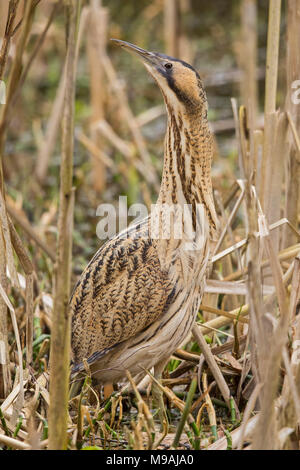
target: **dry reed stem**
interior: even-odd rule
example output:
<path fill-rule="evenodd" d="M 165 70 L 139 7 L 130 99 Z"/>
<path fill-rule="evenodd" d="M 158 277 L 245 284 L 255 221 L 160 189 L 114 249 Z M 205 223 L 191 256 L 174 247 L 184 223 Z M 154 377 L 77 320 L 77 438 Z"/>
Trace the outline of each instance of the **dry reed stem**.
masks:
<path fill-rule="evenodd" d="M 270 148 L 270 155 L 272 155 L 272 161 L 269 163 L 270 167 L 267 171 L 270 173 L 268 187 L 265 194 L 265 202 L 264 211 L 270 224 L 280 219 L 281 213 L 282 188 L 284 179 L 285 159 L 283 156 L 287 155 L 287 145 L 286 141 L 287 127 L 288 122 L 285 113 L 277 111 L 276 113 L 272 113 L 268 118 L 270 122 L 269 124 L 272 129 L 272 137 L 271 141 L 268 145 Z M 276 253 L 279 250 L 280 232 L 281 231 L 277 230 L 272 233 L 271 237 Z"/>
<path fill-rule="evenodd" d="M 174 356 L 177 358 L 183 359 L 184 360 L 193 362 L 197 364 L 199 363 L 200 356 L 198 354 L 194 354 L 190 352 L 179 348 L 174 352 Z"/>
<path fill-rule="evenodd" d="M 231 103 L 233 112 L 234 122 L 235 132 L 236 142 L 237 140 L 238 153 L 239 167 L 240 175 L 244 180 L 245 176 L 245 171 L 243 158 L 241 144 L 240 128 L 240 124 L 238 108 L 237 100 L 235 98 L 231 98 Z M 235 193 L 239 189 L 240 185 L 236 182 L 236 189 L 232 197 L 234 197 Z M 226 208 L 226 203 L 225 206 Z"/>
<path fill-rule="evenodd" d="M 49 449 L 67 449 L 67 419 L 70 346 L 70 321 L 69 308 L 71 265 L 74 194 L 72 187 L 73 165 L 74 105 L 75 83 L 76 41 L 76 31 L 80 10 L 80 3 L 71 0 L 66 2 L 67 26 L 66 79 L 67 85 L 65 95 L 62 129 L 62 157 L 60 177 L 60 202 L 58 226 L 58 246 L 55 279 L 55 288 L 54 305 L 52 317 L 53 322 L 51 334 L 50 365 L 50 398 L 49 421 Z"/>
<path fill-rule="evenodd" d="M 275 401 L 277 394 L 282 351 L 286 341 L 286 331 L 279 326 L 270 333 L 265 345 L 268 350 L 263 352 L 264 357 L 258 348 L 259 366 L 260 376 L 263 377 L 263 385 L 260 396 L 260 403 L 261 409 L 256 431 L 253 441 L 253 449 L 263 450 L 267 449 L 274 450 L 278 448 L 278 421 L 276 420 L 275 405 Z"/>
<path fill-rule="evenodd" d="M 30 68 L 40 49 L 46 37 L 48 31 L 54 19 L 56 14 L 61 6 L 59 3 L 55 3 L 52 8 L 51 12 L 42 32 L 36 40 L 32 51 L 26 64 L 22 69 L 21 74 L 16 87 L 13 94 L 11 98 L 11 108 L 14 106 L 24 83 Z"/>
<path fill-rule="evenodd" d="M 248 107 L 248 104 L 251 103 L 253 108 L 253 119 L 255 124 L 257 120 L 258 110 L 257 70 L 257 4 L 256 0 L 243 0 L 241 3 L 241 35 L 240 52 L 239 56 L 244 73 L 243 79 L 241 82 L 241 92 L 243 100 L 243 104 Z"/>
<path fill-rule="evenodd" d="M 173 441 L 172 448 L 177 448 L 179 444 L 180 438 L 189 416 L 189 414 L 191 410 L 192 402 L 197 386 L 197 379 L 194 377 L 191 382 L 190 386 L 183 411 L 179 422 L 177 427 L 175 436 Z"/>
<path fill-rule="evenodd" d="M 152 121 L 165 114 L 166 113 L 164 105 L 156 105 L 149 109 L 142 112 L 138 115 L 136 117 L 136 121 L 140 128 L 148 124 Z"/>
<path fill-rule="evenodd" d="M 156 173 L 153 169 L 151 162 L 151 158 L 149 154 L 143 137 L 137 121 L 130 108 L 127 96 L 120 83 L 116 72 L 109 57 L 105 53 L 99 57 L 99 59 L 103 65 L 105 72 L 113 90 L 116 94 L 118 98 L 121 111 L 124 119 L 127 124 L 139 153 L 142 161 L 147 168 L 147 181 L 154 185 L 156 189 L 159 189 L 158 182 L 158 178 Z"/>
<path fill-rule="evenodd" d="M 13 253 L 11 242 L 5 203 L 1 190 L 0 191 L 0 248 L 1 252 L 0 259 L 1 263 L 0 268 L 0 285 L 2 286 L 2 290 L 6 293 L 8 289 L 7 271 L 7 267 L 12 280 L 12 284 L 19 288 L 19 282 L 14 262 Z M 11 384 L 10 376 L 9 363 L 8 329 L 7 326 L 7 303 L 2 295 L 0 298 L 0 360 L 1 367 L 0 372 L 0 396 L 6 396 L 9 392 Z"/>
<path fill-rule="evenodd" d="M 233 320 L 226 317 L 221 316 L 208 321 L 198 326 L 203 334 L 207 334 L 211 332 L 210 328 L 218 329 L 226 325 L 230 324 Z M 246 304 L 229 312 L 235 316 L 239 315 L 241 317 L 248 315 L 249 311 L 249 306 L 250 305 Z"/>
<path fill-rule="evenodd" d="M 290 308 L 289 312 L 290 320 L 294 322 L 296 315 L 299 308 L 300 296 L 300 249 L 299 252 L 295 259 L 294 265 L 294 269 L 291 286 Z"/>
<path fill-rule="evenodd" d="M 227 224 L 227 220 L 228 216 L 222 200 L 221 196 L 217 190 L 214 191 L 215 199 L 216 203 L 221 215 L 222 221 L 223 226 L 227 225 L 228 229 L 227 239 L 228 241 L 226 245 L 230 242 L 231 246 L 235 243 L 235 239 L 233 231 L 231 224 Z M 224 275 L 222 271 L 222 278 L 228 272 L 232 273 L 233 269 L 233 261 L 235 260 L 239 269 L 243 268 L 242 267 L 242 263 L 240 251 L 237 251 L 235 256 L 229 257 L 225 260 L 225 264 L 224 269 L 225 267 Z M 215 254 L 217 251 L 215 248 Z M 230 215 L 232 215 L 232 211 L 231 213 Z M 235 300 L 237 301 L 237 297 Z"/>
<path fill-rule="evenodd" d="M 272 162 L 273 162 L 272 152 L 274 135 L 273 132 L 273 121 L 272 117 L 276 110 L 277 77 L 278 71 L 279 40 L 280 34 L 280 26 L 281 0 L 270 0 L 269 5 L 268 37 L 267 42 L 266 74 L 265 89 L 265 102 L 264 117 L 265 121 L 264 126 L 264 141 L 262 161 L 261 172 L 261 183 L 259 195 L 263 209 L 267 210 L 268 206 L 273 168 Z"/>
<path fill-rule="evenodd" d="M 216 309 L 212 307 L 206 306 L 202 304 L 200 306 L 200 310 L 203 310 L 212 313 L 217 314 L 215 315 L 226 317 L 232 320 L 236 320 L 237 321 L 245 324 L 249 324 L 249 320 L 245 318 L 241 317 L 237 314 L 238 315 L 235 315 L 231 313 L 220 309 Z"/>
<path fill-rule="evenodd" d="M 173 355 L 177 358 L 183 359 L 184 361 L 191 362 L 198 364 L 201 356 L 198 355 L 179 348 L 175 351 Z M 215 346 L 210 349 L 212 354 L 216 355 L 223 354 L 233 349 L 235 341 L 235 339 L 232 339 L 223 344 L 219 346 Z M 239 338 L 239 342 L 240 346 L 246 343 L 246 337 L 248 336 L 244 335 Z M 180 369 L 177 372 L 177 368 L 171 373 L 173 377 L 177 377 Z"/>
<path fill-rule="evenodd" d="M 60 126 L 61 120 L 60 120 L 63 110 L 66 85 L 66 65 L 64 64 L 55 98 L 47 125 L 44 139 L 39 149 L 36 168 L 35 169 L 35 173 L 40 184 L 44 183 L 47 175 L 50 159 L 55 147 Z M 78 38 L 76 47 L 75 62 L 75 69 L 77 66 L 79 48 L 85 26 L 88 10 L 86 7 L 82 9 L 78 30 Z"/>
<path fill-rule="evenodd" d="M 189 19 L 192 14 L 192 0 L 179 0 L 179 9 L 180 17 L 179 15 L 180 20 L 179 29 L 179 57 L 188 63 L 193 64 L 194 60 L 194 50 L 193 43 L 189 37 L 190 30 L 189 23 Z"/>
<path fill-rule="evenodd" d="M 247 260 L 248 276 L 247 280 L 250 317 L 250 329 L 251 361 L 252 369 L 256 383 L 260 383 L 260 375 L 261 369 L 257 361 L 266 361 L 266 342 L 263 334 L 262 321 L 262 316 L 264 312 L 263 303 L 261 269 L 259 261 L 259 239 L 255 236 L 258 224 L 257 207 L 255 195 L 251 183 L 255 161 L 253 141 L 253 125 L 250 124 L 250 143 L 248 140 L 246 130 L 248 124 L 246 110 L 242 106 L 239 113 L 240 123 L 240 145 L 245 176 L 245 192 L 246 226 L 248 243 L 247 250 Z M 251 121 L 251 110 L 250 112 L 250 123 Z"/>
<path fill-rule="evenodd" d="M 24 374 L 23 373 L 23 357 L 20 338 L 17 321 L 15 311 L 4 289 L 0 283 L 0 294 L 7 306 L 10 312 L 13 328 L 14 333 L 17 347 L 19 366 L 19 376 L 20 388 L 18 396 L 18 402 L 17 406 L 20 411 L 23 407 L 24 401 L 24 397 L 23 378 Z"/>
<path fill-rule="evenodd" d="M 0 153 L 3 154 L 4 145 L 6 129 L 12 111 L 13 99 L 19 83 L 21 76 L 23 64 L 23 56 L 29 35 L 33 19 L 33 16 L 35 8 L 35 2 L 32 0 L 28 0 L 25 5 L 25 11 L 21 26 L 20 36 L 17 44 L 15 56 L 9 78 L 7 87 L 6 102 L 1 113 L 0 126 Z M 0 187 L 2 191 L 3 181 L 0 181 Z"/>
<path fill-rule="evenodd" d="M 127 142 L 116 134 L 116 133 L 107 121 L 103 120 L 94 122 L 93 128 L 98 130 L 101 134 L 104 137 L 127 159 L 129 163 L 137 169 L 142 177 L 146 179 L 150 185 L 152 179 L 148 177 L 148 171 L 143 161 L 134 157 L 136 152 L 135 148 L 132 144 Z"/>
<path fill-rule="evenodd" d="M 113 129 L 108 122 L 103 119 L 102 120 L 94 121 L 93 128 L 98 130 L 102 135 L 104 137 L 121 153 L 130 161 L 133 157 L 135 152 L 133 144 L 127 142 L 117 135 Z"/>
<path fill-rule="evenodd" d="M 294 122 L 290 112 L 288 111 L 286 112 L 287 116 L 293 136 L 295 145 L 297 149 L 298 155 L 296 153 L 296 158 L 299 162 L 300 146 L 300 139 Z"/>
<path fill-rule="evenodd" d="M 300 244 L 296 244 L 296 245 L 286 248 L 277 254 L 279 261 L 284 261 L 295 257 L 299 251 L 300 247 Z M 244 275 L 248 273 L 247 266 L 243 270 L 239 270 L 225 277 L 223 281 L 232 281 L 239 278 Z M 230 247 L 230 249 L 224 250 L 220 255 L 225 256 L 235 249 L 240 247 L 246 245 L 247 239 L 244 239 L 233 247 Z M 262 269 L 270 265 L 269 259 L 263 259 L 260 264 Z M 257 232 L 255 232 L 253 236 L 257 237 Z M 218 253 L 214 258 L 218 257 L 218 259 L 220 258 Z M 272 226 L 269 226 L 270 231 Z"/>
<path fill-rule="evenodd" d="M 44 139 L 38 153 L 37 162 L 35 172 L 38 180 L 40 184 L 43 184 L 46 178 L 50 159 L 55 147 L 60 124 L 60 118 L 62 114 L 63 109 L 65 92 L 66 84 L 66 80 L 65 65 L 64 65 L 59 84 L 58 88 L 52 108 L 50 116 L 48 120 Z"/>
<path fill-rule="evenodd" d="M 284 348 L 283 349 L 283 355 L 282 353 L 284 365 L 285 366 L 287 382 L 289 386 L 290 394 L 292 398 L 294 407 L 295 415 L 295 422 L 293 427 L 295 430 L 295 425 L 296 423 L 300 423 L 300 398 L 299 391 L 297 387 L 298 384 L 296 384 L 294 374 L 293 376 L 293 371 L 294 367 L 291 366 L 289 355 L 286 347 Z"/>
<path fill-rule="evenodd" d="M 179 8 L 178 1 L 170 0 L 164 0 L 164 32 L 165 46 L 166 54 L 172 57 L 179 57 Z"/>
<path fill-rule="evenodd" d="M 139 412 L 140 417 L 144 422 L 146 428 L 148 439 L 148 444 L 147 448 L 150 449 L 155 448 L 155 444 L 153 443 L 152 438 L 151 432 L 155 431 L 154 421 L 147 404 L 145 402 L 142 398 L 138 389 L 129 371 L 126 371 L 126 374 L 129 381 L 137 399 L 137 405 Z"/>
<path fill-rule="evenodd" d="M 247 179 L 246 186 L 246 211 L 249 243 L 248 248 L 248 280 L 249 290 L 251 346 L 252 369 L 255 376 L 256 383 L 262 382 L 262 389 L 260 395 L 260 401 L 261 411 L 253 441 L 253 449 L 276 449 L 278 439 L 275 416 L 275 400 L 277 393 L 282 349 L 286 341 L 288 322 L 288 317 L 286 309 L 286 296 L 281 268 L 273 246 L 266 220 L 250 181 L 254 158 L 252 146 L 246 175 Z M 259 263 L 261 248 L 253 235 L 258 223 L 260 238 L 264 241 L 269 258 L 281 315 L 278 326 L 267 324 L 268 317 L 264 308 L 261 287 L 261 275 Z M 247 146 L 241 142 L 241 146 L 245 161 Z M 253 140 L 253 127 L 251 136 Z M 245 136 L 241 134 L 242 141 Z"/>
<path fill-rule="evenodd" d="M 10 393 L 3 402 L 1 406 L 1 411 L 5 414 L 6 411 L 7 413 L 9 409 L 13 407 L 14 402 L 20 393 L 20 389 L 23 388 L 24 388 L 28 381 L 28 379 L 26 376 L 23 381 L 23 385 L 21 388 L 20 382 L 14 387 Z M 12 411 L 10 414 L 12 415 Z"/>
<path fill-rule="evenodd" d="M 100 150 L 98 146 L 87 136 L 82 132 L 76 134 L 76 137 L 79 142 L 91 153 L 92 157 L 93 157 L 101 161 L 101 164 L 104 165 L 109 168 L 114 172 L 117 172 L 117 169 L 115 168 L 115 164 L 114 162 L 109 155 L 102 150 Z"/>
<path fill-rule="evenodd" d="M 269 5 L 268 35 L 267 44 L 266 71 L 266 81 L 265 104 L 265 114 L 275 112 L 276 106 L 277 81 L 278 67 L 279 38 L 280 30 L 281 0 L 270 0 Z"/>
<path fill-rule="evenodd" d="M 6 264 L 8 268 L 12 284 L 15 288 L 20 288 L 19 282 L 15 265 L 13 254 L 13 250 L 12 245 L 6 208 L 4 197 L 0 190 L 0 218 L 1 224 L 0 233 L 2 234 L 5 246 Z"/>
<path fill-rule="evenodd" d="M 30 445 L 26 443 L 11 437 L 1 434 L 0 435 L 0 442 L 1 442 L 7 446 L 11 447 L 14 449 L 23 450 L 27 450 L 31 449 L 31 446 Z"/>
<path fill-rule="evenodd" d="M 298 254 L 295 260 L 291 289 L 289 316 L 292 325 L 291 350 L 291 364 L 289 361 L 289 356 L 285 348 L 283 358 L 285 363 L 286 373 L 283 384 L 281 397 L 280 397 L 278 414 L 279 426 L 281 428 L 290 428 L 295 430 L 294 436 L 290 436 L 285 444 L 284 448 L 298 448 L 297 437 L 297 429 L 299 425 L 299 400 L 300 378 L 299 346 L 300 338 L 300 324 L 299 315 L 295 316 L 299 307 L 300 295 L 300 259 Z"/>
<path fill-rule="evenodd" d="M 1 242 L 3 249 L 5 245 L 6 260 L 12 280 L 13 285 L 19 287 L 19 283 L 14 264 L 12 248 L 11 247 L 10 235 L 7 216 L 4 199 L 4 187 L 2 163 L 2 159 L 4 152 L 6 134 L 7 126 L 12 109 L 13 99 L 18 88 L 22 70 L 22 63 L 23 55 L 30 32 L 35 8 L 36 4 L 32 0 L 28 0 L 25 5 L 24 14 L 21 26 L 20 36 L 17 44 L 14 61 L 9 75 L 8 82 L 5 105 L 1 108 L 0 127 L 0 178 L 1 208 L 1 232 L 0 236 L 2 237 L 2 232 L 4 238 Z M 10 2 L 8 13 L 6 36 L 1 53 L 1 77 L 3 73 L 7 56 L 9 44 L 12 35 L 14 34 L 13 25 L 14 18 L 16 14 L 17 2 Z M 6 276 L 6 262 L 0 268 L 0 278 L 3 290 L 2 297 L 6 296 L 7 283 Z M 4 317 L 6 313 L 5 303 L 1 300 L 0 303 L 1 327 L 5 326 L 6 321 Z M 19 336 L 16 338 L 20 363 L 21 376 L 23 375 L 22 360 L 22 351 L 20 357 L 20 345 Z M 4 371 L 4 387 L 7 393 L 7 388 L 9 381 L 9 375 Z M 13 319 L 14 333 L 18 336 L 18 330 L 14 315 L 10 308 L 10 311 Z M 20 408 L 23 404 L 23 385 L 20 391 L 20 399 L 18 405 Z M 4 345 L 7 346 L 7 341 L 4 339 Z"/>
<path fill-rule="evenodd" d="M 242 182 L 239 180 L 236 182 L 240 185 L 241 189 L 241 193 L 236 202 L 229 216 L 220 236 L 215 248 L 214 253 L 215 254 L 217 253 L 230 226 L 233 220 L 236 215 L 239 208 L 244 197 L 244 190 Z"/>
<path fill-rule="evenodd" d="M 33 357 L 33 281 L 34 283 L 33 273 L 29 273 L 31 274 L 26 275 L 26 358 L 27 366 L 32 363 Z"/>
<path fill-rule="evenodd" d="M 203 394 L 205 401 L 205 402 L 201 407 L 197 415 L 196 422 L 198 429 L 200 429 L 201 423 L 201 418 L 204 408 L 208 409 L 207 410 L 208 415 L 211 428 L 211 429 L 216 431 L 216 427 L 217 423 L 215 410 L 209 394 L 209 389 L 207 379 L 207 374 L 203 372 L 202 376 L 203 392 L 204 390 Z"/>

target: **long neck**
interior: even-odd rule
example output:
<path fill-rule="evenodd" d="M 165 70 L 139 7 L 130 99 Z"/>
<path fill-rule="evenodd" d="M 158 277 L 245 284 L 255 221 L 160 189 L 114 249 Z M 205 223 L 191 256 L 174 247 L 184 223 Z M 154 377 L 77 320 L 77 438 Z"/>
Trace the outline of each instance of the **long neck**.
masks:
<path fill-rule="evenodd" d="M 178 204 L 182 205 L 187 204 L 191 205 L 193 213 L 193 219 L 195 220 L 196 204 L 202 204 L 209 222 L 210 230 L 210 234 L 213 239 L 217 229 L 217 219 L 213 199 L 211 176 L 211 166 L 213 150 L 213 143 L 212 136 L 205 112 L 187 116 L 181 115 L 180 112 L 176 112 L 167 104 L 168 114 L 168 123 L 165 143 L 164 166 L 160 191 L 157 203 L 163 204 Z"/>

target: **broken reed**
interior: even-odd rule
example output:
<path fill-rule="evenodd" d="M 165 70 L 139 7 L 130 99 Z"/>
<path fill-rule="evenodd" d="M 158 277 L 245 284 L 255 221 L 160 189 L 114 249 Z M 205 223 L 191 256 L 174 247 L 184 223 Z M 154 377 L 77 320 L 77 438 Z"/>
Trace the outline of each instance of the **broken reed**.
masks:
<path fill-rule="evenodd" d="M 236 121 L 240 136 L 241 160 L 247 181 L 245 187 L 232 192 L 234 199 L 240 189 L 233 209 L 221 200 L 219 207 L 224 216 L 224 234 L 216 255 L 239 239 L 244 226 L 240 219 L 234 228 L 238 207 L 244 208 L 248 238 L 243 246 L 235 248 L 217 261 L 222 268 L 222 275 L 228 280 L 242 280 L 246 277 L 248 286 L 247 303 L 241 306 L 239 295 L 223 296 L 221 309 L 217 309 L 220 295 L 209 294 L 203 303 L 210 315 L 218 314 L 193 330 L 214 381 L 207 383 L 207 370 L 201 373 L 203 393 L 190 404 L 193 412 L 198 399 L 202 403 L 196 421 L 190 413 L 188 420 L 200 430 L 203 406 L 208 406 L 212 436 L 216 436 L 214 405 L 216 401 L 213 387 L 223 395 L 222 406 L 229 407 L 235 417 L 235 405 L 231 398 L 224 370 L 225 353 L 232 350 L 238 355 L 238 346 L 247 345 L 250 337 L 251 355 L 241 347 L 244 361 L 237 393 L 239 397 L 249 362 L 256 382 L 244 413 L 242 424 L 233 433 L 223 428 L 226 437 L 211 444 L 210 448 L 243 447 L 244 440 L 252 442 L 252 448 L 292 448 L 297 446 L 296 432 L 292 432 L 283 439 L 281 430 L 296 429 L 300 419 L 299 410 L 300 366 L 292 361 L 292 344 L 300 339 L 300 322 L 296 314 L 299 301 L 299 258 L 294 256 L 299 252 L 298 235 L 287 223 L 283 229 L 277 228 L 271 234 L 285 232 L 285 238 L 276 235 L 275 240 L 268 232 L 268 222 L 277 221 L 281 202 L 286 217 L 293 217 L 293 224 L 297 228 L 299 213 L 298 206 L 294 202 L 299 196 L 297 132 L 299 125 L 299 113 L 297 107 L 287 99 L 288 119 L 276 111 L 276 93 L 280 2 L 270 2 L 268 63 L 274 74 L 267 74 L 266 90 L 269 97 L 266 101 L 267 118 L 276 127 L 276 138 L 271 138 L 266 126 L 264 138 L 265 146 L 263 186 L 271 188 L 261 209 L 258 198 L 260 185 L 257 181 L 261 137 L 256 127 L 253 98 L 244 97 L 247 114 L 243 107 Z M 151 438 L 153 416 L 136 391 L 140 413 L 137 420 L 127 432 L 120 421 L 113 430 L 117 407 L 122 418 L 122 400 L 111 400 L 98 415 L 96 406 L 89 403 L 87 393 L 81 405 L 80 416 L 88 421 L 88 426 L 69 417 L 67 413 L 67 397 L 69 321 L 66 311 L 69 290 L 71 233 L 64 229 L 72 227 L 72 144 L 73 138 L 72 111 L 74 91 L 74 47 L 70 48 L 70 35 L 74 35 L 75 21 L 73 15 L 70 21 L 68 48 L 68 88 L 63 79 L 57 105 L 45 139 L 48 143 L 59 130 L 57 109 L 64 109 L 59 232 L 56 285 L 65 287 L 65 293 L 56 287 L 53 318 L 48 324 L 52 326 L 50 432 L 50 448 L 66 448 L 66 430 L 71 437 L 70 448 L 75 448 L 77 428 L 83 442 L 101 435 L 101 444 L 110 446 L 114 439 L 121 445 L 131 447 L 154 447 Z M 96 130 L 112 149 L 118 148 L 128 162 L 142 174 L 148 163 L 139 121 L 130 110 L 126 93 L 118 88 L 118 77 L 112 63 L 105 53 L 97 51 L 107 81 L 113 84 L 112 92 L 118 96 L 123 114 L 129 119 L 128 125 L 134 142 L 133 146 L 127 143 L 118 128 L 101 119 L 96 126 Z M 299 0 L 288 0 L 287 83 L 290 90 L 291 80 L 297 80 L 295 64 L 299 63 L 299 51 L 296 46 L 299 33 L 296 20 L 299 16 Z M 11 448 L 29 448 L 30 433 L 25 422 L 17 432 L 9 415 L 10 405 L 4 414 L 6 433 L 18 433 L 13 437 L 0 434 L 0 441 Z M 184 384 L 189 375 L 181 377 L 179 367 L 170 373 L 170 386 L 163 386 L 166 398 L 181 412 L 181 424 L 186 419 L 187 403 L 177 397 L 171 388 L 172 380 Z M 119 169 L 112 157 L 97 147 L 96 138 L 89 139 L 81 132 L 81 142 L 108 167 L 117 173 Z M 14 249 L 27 276 L 32 275 L 32 268 L 22 249 L 9 218 L 4 217 Z M 28 362 L 31 356 L 32 286 L 29 278 L 28 285 L 29 291 L 26 295 L 27 343 Z M 193 371 L 194 363 L 201 365 L 202 357 L 191 352 L 180 350 L 176 357 L 181 359 L 181 370 Z M 223 345 L 217 345 L 214 331 L 234 322 L 233 337 Z M 252 53 L 247 80 L 253 83 L 253 71 L 255 67 L 255 37 L 252 37 Z M 264 296 L 260 287 L 270 276 L 276 292 Z M 36 371 L 45 402 L 49 401 L 41 375 Z M 4 251 L 0 248 L 1 267 L 12 261 L 13 257 L 3 257 Z M 47 421 L 36 414 L 46 437 Z M 295 326 L 289 331 L 292 342 L 287 344 L 288 321 Z M 281 155 L 290 160 L 278 170 Z M 30 237 L 34 233 L 22 222 L 21 227 Z M 240 252 L 247 244 L 247 259 L 245 263 Z M 245 0 L 244 6 L 254 8 L 253 0 Z M 284 147 L 285 135 L 289 131 L 289 147 Z M 11 383 L 6 379 L 6 395 L 11 391 Z M 212 348 L 207 343 L 204 334 L 212 337 Z M 149 175 L 149 185 L 156 184 L 155 177 Z M 283 376 L 283 386 L 277 382 L 281 371 Z M 147 427 L 150 431 L 144 440 L 142 432 Z M 261 413 L 252 418 L 252 411 L 261 409 Z M 0 281 L 7 291 L 8 279 Z M 74 2 L 66 2 L 68 9 L 74 8 Z M 246 320 L 237 328 L 235 320 Z M 5 312 L 7 316 L 7 306 L 1 297 Z M 244 16 L 245 28 L 251 27 Z M 54 360 L 56 353 L 58 360 L 56 370 Z M 103 420 L 110 407 L 110 416 Z M 25 51 L 25 43 L 18 46 Z M 9 240 L 4 246 L 10 250 Z M 296 132 L 290 132 L 294 123 Z M 43 441 L 41 447 L 49 444 Z M 118 433 L 119 425 L 123 434 Z"/>

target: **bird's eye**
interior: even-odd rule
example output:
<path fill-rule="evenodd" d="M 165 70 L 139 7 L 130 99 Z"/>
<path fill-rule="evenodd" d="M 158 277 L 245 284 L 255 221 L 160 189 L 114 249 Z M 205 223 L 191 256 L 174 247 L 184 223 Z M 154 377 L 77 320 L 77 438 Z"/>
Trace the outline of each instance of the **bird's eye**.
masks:
<path fill-rule="evenodd" d="M 166 69 L 171 69 L 173 65 L 171 64 L 173 63 L 165 63 L 164 66 Z"/>

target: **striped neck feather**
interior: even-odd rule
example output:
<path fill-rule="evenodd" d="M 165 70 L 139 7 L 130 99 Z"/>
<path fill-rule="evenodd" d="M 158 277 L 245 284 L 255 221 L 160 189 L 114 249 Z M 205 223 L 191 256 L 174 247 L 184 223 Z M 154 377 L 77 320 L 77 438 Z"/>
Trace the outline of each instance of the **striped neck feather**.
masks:
<path fill-rule="evenodd" d="M 206 112 L 189 115 L 175 111 L 167 102 L 168 118 L 168 123 L 165 143 L 164 166 L 161 185 L 158 201 L 159 204 L 169 204 L 190 205 L 192 209 L 193 225 L 196 226 L 196 210 L 197 204 L 203 204 L 204 209 L 209 222 L 210 230 L 210 237 L 215 238 L 217 227 L 217 217 L 214 205 L 211 178 L 211 166 L 213 151 L 213 140 L 207 119 Z"/>

